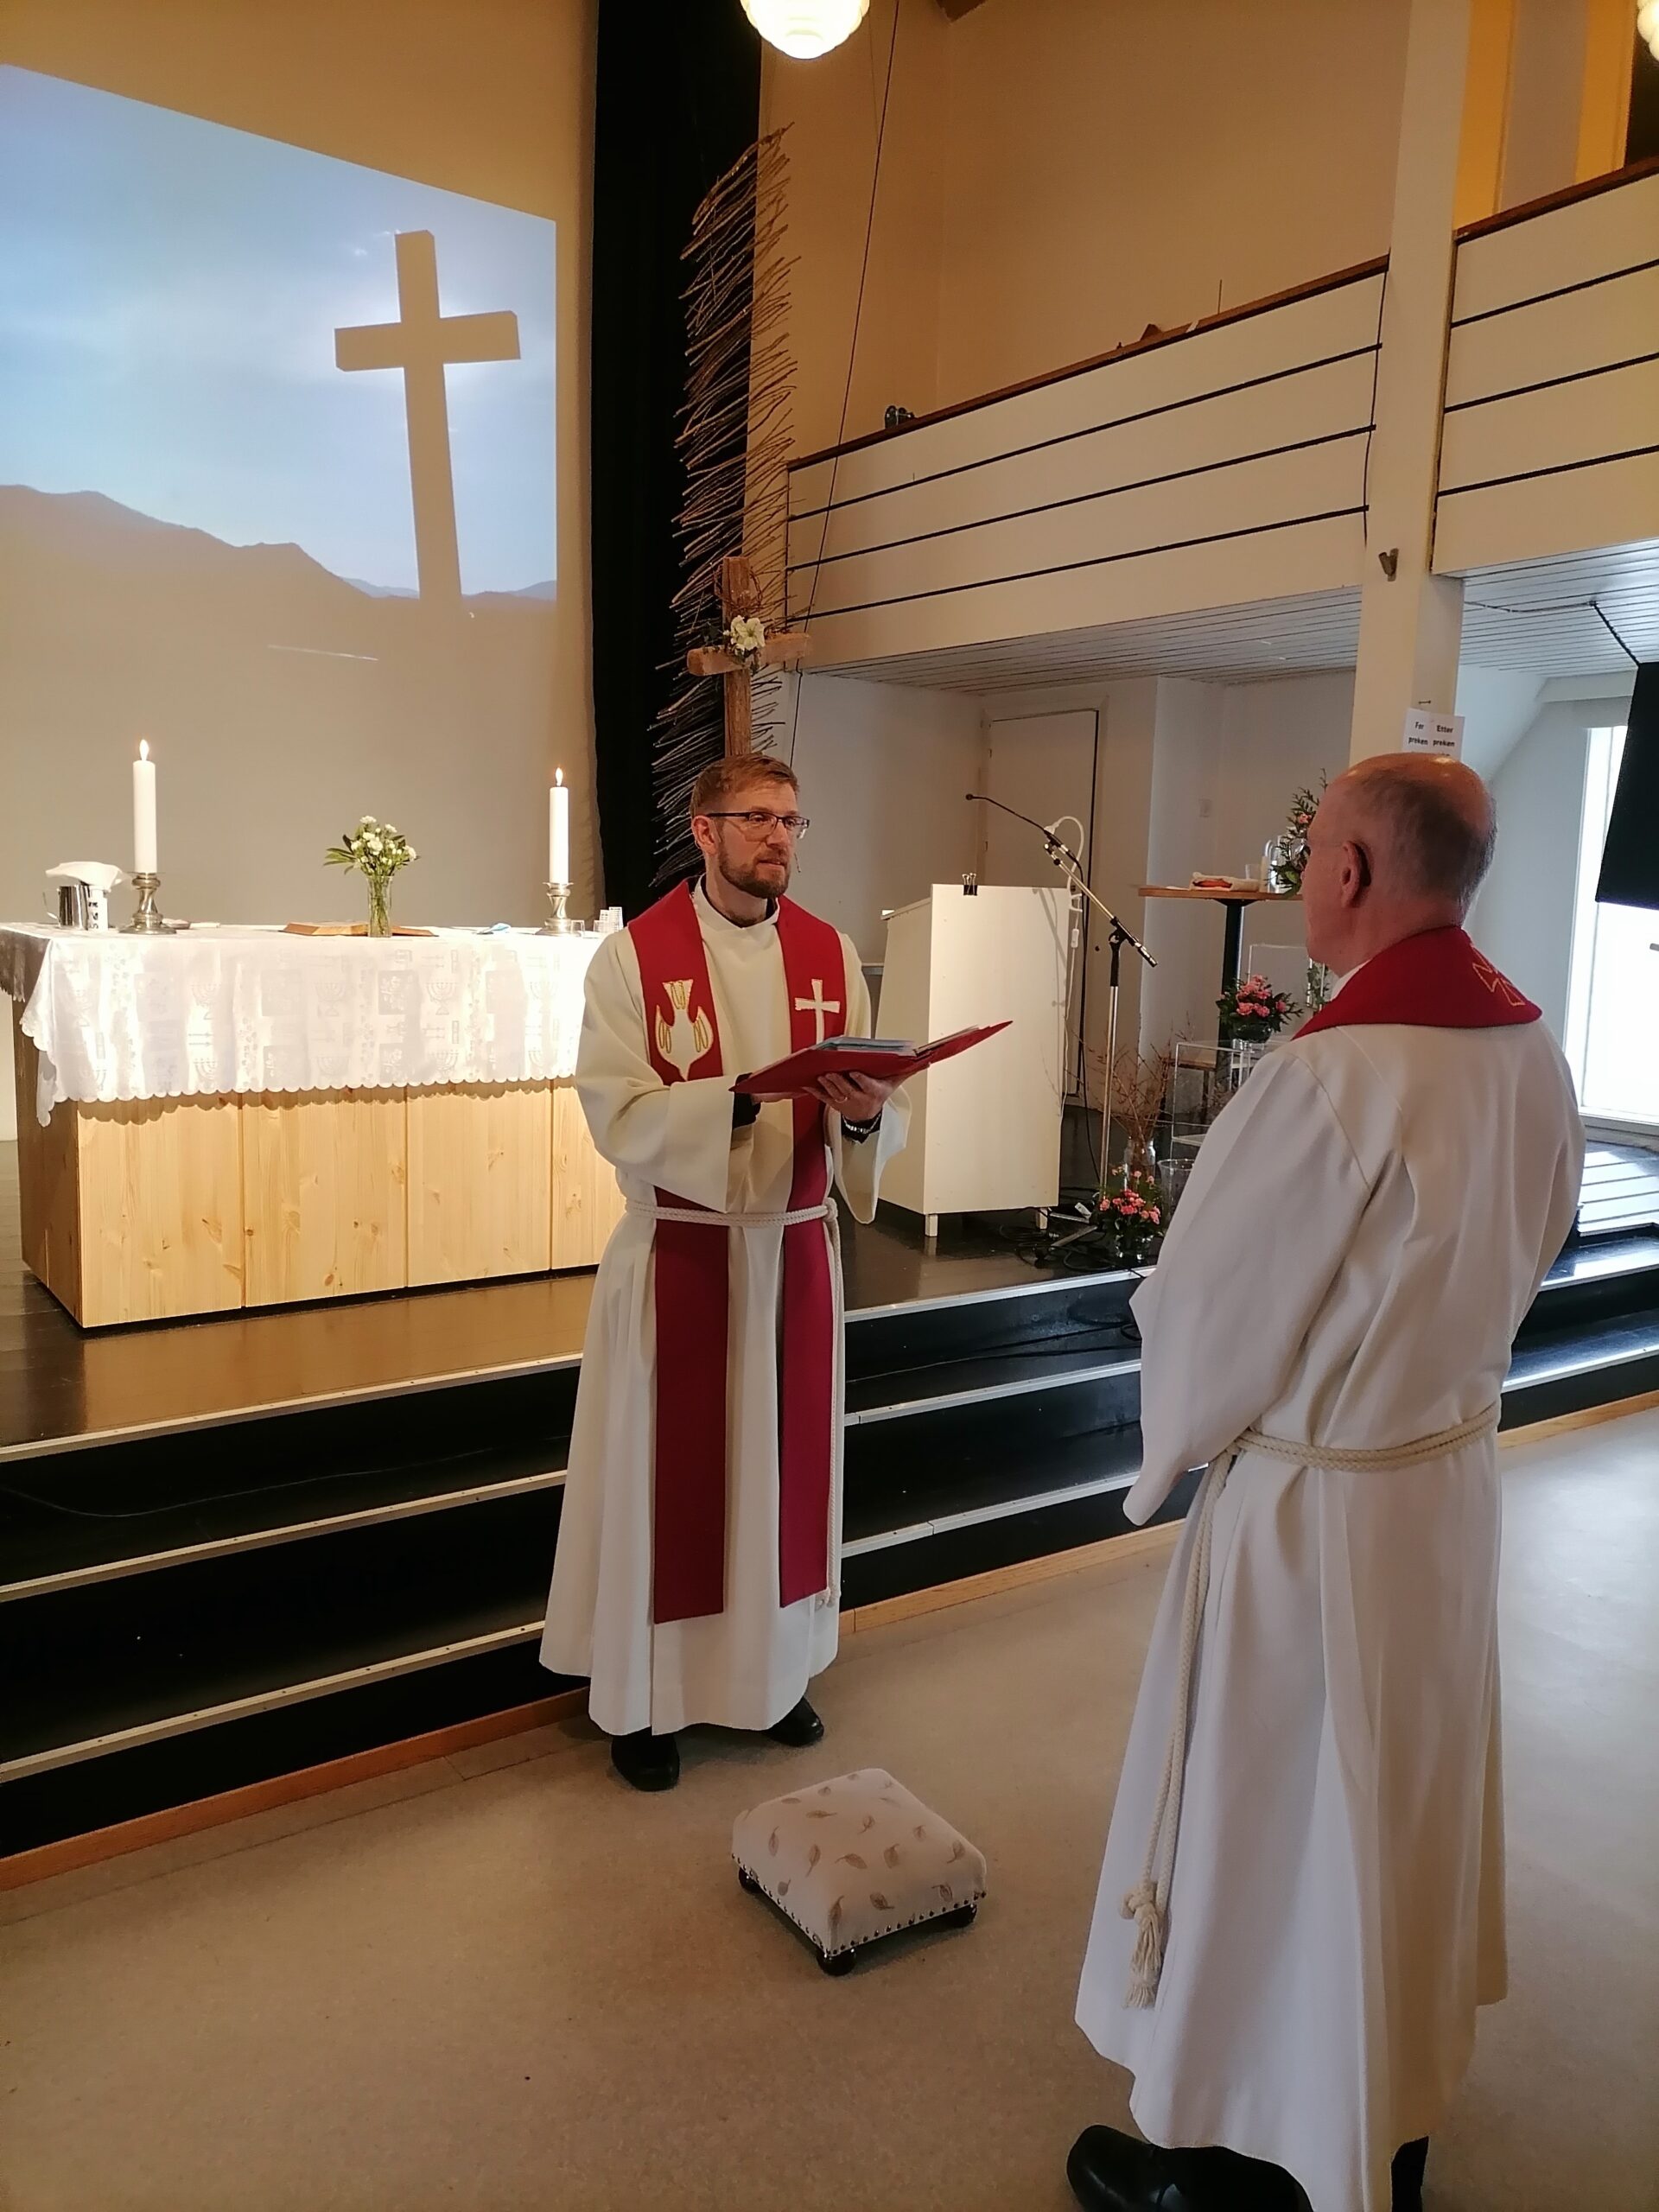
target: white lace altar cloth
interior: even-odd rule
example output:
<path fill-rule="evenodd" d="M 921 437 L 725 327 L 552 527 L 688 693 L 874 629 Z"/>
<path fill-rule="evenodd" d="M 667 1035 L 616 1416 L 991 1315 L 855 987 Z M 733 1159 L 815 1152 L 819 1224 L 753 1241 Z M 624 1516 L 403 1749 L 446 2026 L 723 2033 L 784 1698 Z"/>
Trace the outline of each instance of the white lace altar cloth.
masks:
<path fill-rule="evenodd" d="M 270 928 L 217 926 L 156 938 L 0 925 L 0 989 L 22 1005 L 22 1027 L 41 1053 L 36 1116 L 43 1125 L 58 1103 L 556 1081 L 574 1072 L 587 969 L 600 938 L 443 930 L 429 938 L 354 938 L 295 937 Z"/>

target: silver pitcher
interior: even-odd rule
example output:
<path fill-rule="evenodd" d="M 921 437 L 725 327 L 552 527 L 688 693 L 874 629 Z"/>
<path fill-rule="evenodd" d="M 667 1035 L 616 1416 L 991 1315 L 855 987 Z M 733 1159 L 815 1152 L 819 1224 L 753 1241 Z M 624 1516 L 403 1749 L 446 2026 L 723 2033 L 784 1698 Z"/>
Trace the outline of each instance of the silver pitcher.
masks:
<path fill-rule="evenodd" d="M 86 931 L 93 926 L 89 887 L 81 880 L 62 881 L 57 886 L 58 898 L 57 918 L 60 927 Z"/>

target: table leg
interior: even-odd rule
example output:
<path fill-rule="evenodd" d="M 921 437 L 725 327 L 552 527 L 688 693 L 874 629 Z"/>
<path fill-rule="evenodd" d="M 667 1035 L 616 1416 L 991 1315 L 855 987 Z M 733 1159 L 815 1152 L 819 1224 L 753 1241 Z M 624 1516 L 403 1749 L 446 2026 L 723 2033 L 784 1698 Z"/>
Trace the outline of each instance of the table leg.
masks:
<path fill-rule="evenodd" d="M 1245 909 L 1241 901 L 1224 902 L 1224 927 L 1222 976 L 1222 988 L 1224 993 L 1238 981 L 1241 960 L 1243 918 Z"/>

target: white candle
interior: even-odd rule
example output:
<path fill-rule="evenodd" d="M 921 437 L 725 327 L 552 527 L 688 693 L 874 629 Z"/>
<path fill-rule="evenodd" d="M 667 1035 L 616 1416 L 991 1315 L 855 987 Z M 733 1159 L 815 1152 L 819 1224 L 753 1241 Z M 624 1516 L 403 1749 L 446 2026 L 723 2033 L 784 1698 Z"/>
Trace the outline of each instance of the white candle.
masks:
<path fill-rule="evenodd" d="M 149 760 L 147 741 L 142 741 L 132 771 L 134 874 L 156 874 L 157 868 L 156 764 Z"/>
<path fill-rule="evenodd" d="M 563 785 L 562 768 L 556 772 L 556 783 L 550 791 L 550 881 L 556 885 L 567 885 L 570 881 L 569 860 L 569 791 Z"/>

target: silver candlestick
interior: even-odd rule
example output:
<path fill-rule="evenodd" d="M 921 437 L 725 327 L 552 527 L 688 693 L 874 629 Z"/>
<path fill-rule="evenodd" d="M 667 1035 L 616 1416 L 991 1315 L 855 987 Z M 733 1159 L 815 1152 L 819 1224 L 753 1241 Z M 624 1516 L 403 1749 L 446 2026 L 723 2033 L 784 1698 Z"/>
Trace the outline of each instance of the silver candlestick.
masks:
<path fill-rule="evenodd" d="M 163 918 L 157 905 L 159 875 L 155 873 L 136 872 L 130 879 L 137 897 L 137 905 L 132 918 L 123 933 L 134 934 L 155 934 L 169 933 L 173 926 Z"/>
<path fill-rule="evenodd" d="M 582 925 L 580 922 L 569 917 L 567 911 L 571 888 L 569 883 L 549 883 L 543 886 L 550 902 L 550 915 L 541 926 L 541 934 L 565 934 L 577 932 Z"/>

